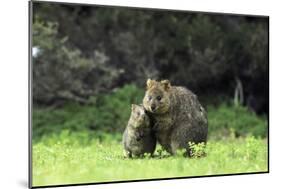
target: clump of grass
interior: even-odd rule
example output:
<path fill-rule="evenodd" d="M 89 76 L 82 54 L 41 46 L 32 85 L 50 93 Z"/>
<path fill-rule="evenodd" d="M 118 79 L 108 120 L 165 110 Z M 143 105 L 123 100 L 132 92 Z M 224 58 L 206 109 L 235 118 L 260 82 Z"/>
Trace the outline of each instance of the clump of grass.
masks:
<path fill-rule="evenodd" d="M 256 158 L 259 152 L 260 146 L 259 146 L 260 144 L 258 138 L 257 140 L 254 136 L 250 136 L 246 138 L 246 150 L 247 148 L 246 155 L 247 153 L 246 157 L 250 160 L 252 160 Z"/>
<path fill-rule="evenodd" d="M 189 147 L 191 152 L 191 157 L 195 158 L 199 158 L 205 156 L 206 154 L 206 146 L 204 142 L 199 143 L 197 144 L 193 142 L 188 142 Z"/>

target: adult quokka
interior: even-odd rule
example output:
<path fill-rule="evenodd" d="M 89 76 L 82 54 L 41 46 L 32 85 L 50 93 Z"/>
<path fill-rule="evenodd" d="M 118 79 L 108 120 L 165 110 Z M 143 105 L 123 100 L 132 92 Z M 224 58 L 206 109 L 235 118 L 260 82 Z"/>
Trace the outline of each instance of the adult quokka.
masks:
<path fill-rule="evenodd" d="M 148 79 L 147 82 L 147 89 L 143 101 L 143 105 L 152 120 L 152 126 L 158 142 L 162 145 L 165 150 L 174 155 L 178 149 L 186 149 L 186 155 L 191 155 L 191 152 L 188 143 L 192 142 L 196 143 L 205 142 L 206 144 L 208 128 L 207 113 L 198 100 L 196 95 L 186 88 L 177 86 L 172 86 L 168 80 L 159 81 Z"/>

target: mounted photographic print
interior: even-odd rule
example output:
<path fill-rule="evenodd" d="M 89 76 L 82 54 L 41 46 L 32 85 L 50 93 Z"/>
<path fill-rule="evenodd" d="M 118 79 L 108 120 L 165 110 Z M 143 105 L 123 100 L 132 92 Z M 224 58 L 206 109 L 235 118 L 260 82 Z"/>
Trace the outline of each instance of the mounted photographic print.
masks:
<path fill-rule="evenodd" d="M 129 7 L 124 7 L 37 1 L 31 1 L 29 5 L 30 19 L 29 71 L 30 81 L 30 123 L 29 132 L 30 188 L 39 187 L 141 181 L 241 174 L 269 173 L 269 16 L 243 15 Z"/>

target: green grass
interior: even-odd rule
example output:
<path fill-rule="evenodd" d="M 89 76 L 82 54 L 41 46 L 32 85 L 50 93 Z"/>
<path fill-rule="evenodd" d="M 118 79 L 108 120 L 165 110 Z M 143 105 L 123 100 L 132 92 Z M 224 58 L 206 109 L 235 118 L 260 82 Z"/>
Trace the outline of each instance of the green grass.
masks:
<path fill-rule="evenodd" d="M 58 108 L 50 107 L 33 107 L 33 182 L 33 186 L 81 183 L 144 179 L 209 175 L 267 171 L 267 135 L 268 125 L 266 116 L 259 116 L 242 106 L 234 106 L 226 101 L 216 106 L 211 105 L 207 106 L 208 116 L 208 143 L 205 151 L 201 152 L 203 146 L 194 146 L 194 154 L 201 157 L 207 152 L 207 157 L 197 158 L 185 158 L 181 155 L 171 156 L 164 152 L 160 154 L 157 152 L 155 157 L 151 158 L 147 157 L 143 159 L 123 159 L 121 136 L 127 123 L 130 113 L 130 103 L 141 103 L 145 91 L 133 85 L 126 85 L 111 93 L 90 97 L 91 104 L 85 105 L 70 103 Z"/>
<path fill-rule="evenodd" d="M 33 144 L 33 186 L 65 184 L 97 182 L 144 179 L 193 176 L 236 173 L 255 172 L 263 172 L 268 170 L 267 163 L 268 159 L 267 154 L 267 143 L 266 139 L 251 137 L 244 137 L 239 138 L 229 137 L 223 140 L 210 140 L 207 145 L 206 150 L 207 156 L 200 158 L 185 158 L 181 155 L 169 156 L 166 152 L 158 153 L 160 149 L 158 145 L 158 151 L 153 158 L 149 157 L 134 159 L 125 159 L 122 154 L 121 135 L 104 135 L 100 138 L 85 132 L 76 133 L 65 131 L 60 134 L 44 137 L 40 141 Z"/>

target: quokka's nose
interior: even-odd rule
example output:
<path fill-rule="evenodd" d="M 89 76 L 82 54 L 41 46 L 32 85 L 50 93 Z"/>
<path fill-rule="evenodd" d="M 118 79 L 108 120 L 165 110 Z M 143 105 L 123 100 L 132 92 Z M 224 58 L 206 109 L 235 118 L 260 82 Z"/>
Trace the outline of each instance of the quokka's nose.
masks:
<path fill-rule="evenodd" d="M 156 106 L 155 105 L 151 105 L 151 109 L 153 112 L 156 108 Z"/>

